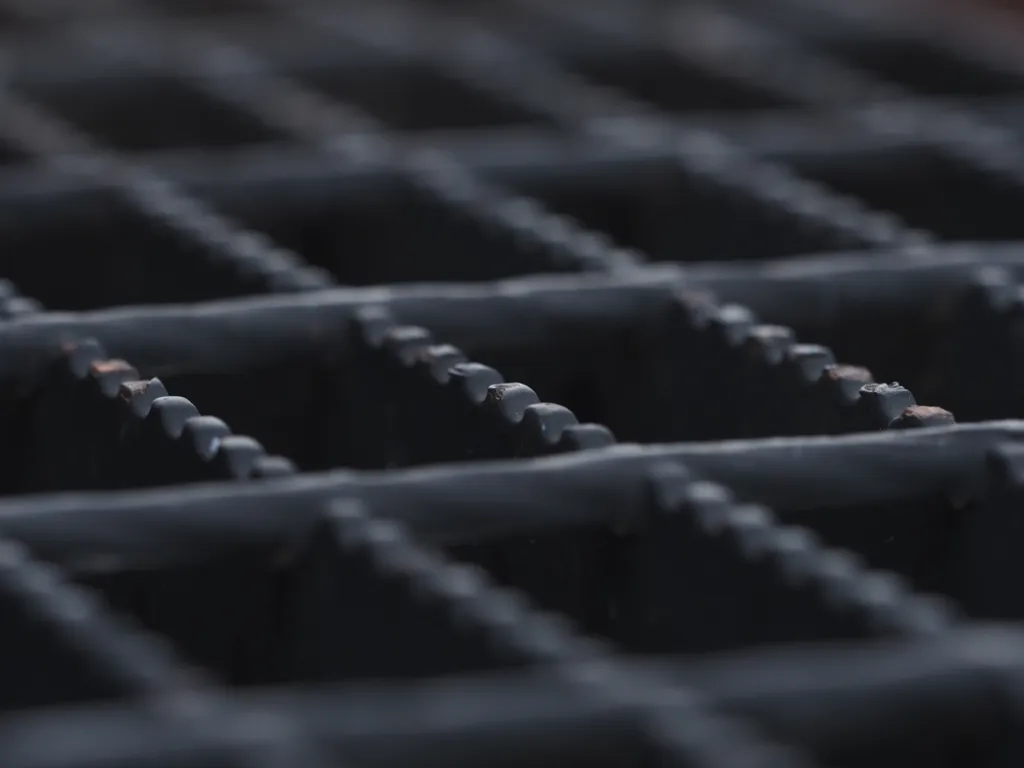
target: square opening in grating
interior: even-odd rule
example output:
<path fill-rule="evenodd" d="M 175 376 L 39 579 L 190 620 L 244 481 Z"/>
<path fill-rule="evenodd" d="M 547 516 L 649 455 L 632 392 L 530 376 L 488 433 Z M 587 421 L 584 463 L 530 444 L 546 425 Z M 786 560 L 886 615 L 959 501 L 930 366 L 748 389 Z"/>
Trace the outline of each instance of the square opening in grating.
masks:
<path fill-rule="evenodd" d="M 987 68 L 983 64 L 969 61 L 954 52 L 926 42 L 901 39 L 860 41 L 830 46 L 829 51 L 856 66 L 923 95 L 938 96 L 985 96 L 1019 94 L 1024 90 L 1024 78 Z"/>
<path fill-rule="evenodd" d="M 911 226 L 933 232 L 946 240 L 973 240 L 990 241 L 1018 239 L 1024 235 L 1024 219 L 1019 215 L 1024 202 L 1024 189 L 968 166 L 965 162 L 933 150 L 920 149 L 900 152 L 883 152 L 867 155 L 837 157 L 796 164 L 801 175 L 816 180 L 841 193 L 860 199 L 873 208 L 894 213 Z"/>
<path fill-rule="evenodd" d="M 5 244 L 0 262 L 0 277 L 11 280 L 23 295 L 33 297 L 50 310 L 82 310 L 107 306 L 203 300 L 232 293 L 231 286 L 222 282 L 228 278 L 214 273 L 206 255 L 133 209 L 128 203 L 110 191 L 86 190 L 51 196 L 34 196 L 17 201 L 9 200 L 0 215 L 0 240 Z"/>
<path fill-rule="evenodd" d="M 238 687 L 286 683 L 322 684 L 336 681 L 418 679 L 522 665 L 524 659 L 494 649 L 491 639 L 471 622 L 464 626 L 444 592 L 431 592 L 436 582 L 414 571 L 406 578 L 403 560 L 393 574 L 369 552 L 348 550 L 332 526 L 318 526 L 309 537 L 285 539 L 271 550 L 242 543 L 225 551 L 164 567 L 77 574 L 81 582 L 100 592 L 119 614 L 126 615 L 166 639 L 183 659 L 208 671 L 227 684 Z M 244 530 L 236 530 L 238 541 L 244 538 Z"/>
<path fill-rule="evenodd" d="M 44 22 L 9 9 L 0 9 L 0 35 L 8 35 L 15 36 L 28 33 L 36 32 L 43 26 Z"/>
<path fill-rule="evenodd" d="M 99 141 L 125 151 L 212 147 L 216 148 L 275 140 L 283 137 L 225 104 L 218 103 L 182 80 L 171 77 L 154 76 L 38 84 L 24 87 L 25 95 L 38 101 Z"/>
<path fill-rule="evenodd" d="M 11 145 L 0 140 L 0 166 L 11 166 L 29 162 L 32 158 L 27 154 L 20 151 Z"/>
<path fill-rule="evenodd" d="M 790 108 L 796 105 L 766 92 L 714 74 L 687 63 L 666 51 L 646 50 L 591 58 L 582 58 L 570 64 L 581 74 L 597 83 L 618 89 L 669 112 L 721 111 L 732 112 Z"/>
<path fill-rule="evenodd" d="M 452 203 L 446 203 L 400 179 L 335 178 L 278 179 L 264 187 L 254 184 L 210 195 L 219 210 L 250 228 L 267 234 L 274 242 L 295 252 L 310 263 L 330 271 L 341 285 L 365 285 L 427 281 L 483 281 L 548 270 L 542 255 L 519 244 L 509 233 L 492 229 Z"/>
<path fill-rule="evenodd" d="M 645 163 L 617 173 L 584 174 L 517 183 L 519 192 L 537 198 L 555 212 L 570 216 L 592 230 L 607 233 L 619 245 L 639 250 L 652 260 L 682 262 L 764 259 L 830 250 L 840 246 L 824 232 L 813 230 L 768 203 L 690 175 L 665 163 L 656 164 Z"/>
<path fill-rule="evenodd" d="M 230 684 L 245 685 L 285 682 L 290 678 L 287 662 L 288 632 L 293 629 L 292 585 L 294 567 L 276 565 L 266 558 L 242 553 L 222 556 L 208 561 L 184 563 L 168 568 L 77 574 L 76 581 L 101 595 L 117 614 L 129 617 L 147 631 L 163 637 L 186 664 L 195 665 Z"/>
<path fill-rule="evenodd" d="M 543 118 L 422 64 L 415 63 L 401 64 L 397 63 L 354 67 L 319 68 L 295 73 L 303 82 L 333 98 L 362 108 L 394 129 L 409 132 L 450 129 L 468 129 L 545 124 Z"/>

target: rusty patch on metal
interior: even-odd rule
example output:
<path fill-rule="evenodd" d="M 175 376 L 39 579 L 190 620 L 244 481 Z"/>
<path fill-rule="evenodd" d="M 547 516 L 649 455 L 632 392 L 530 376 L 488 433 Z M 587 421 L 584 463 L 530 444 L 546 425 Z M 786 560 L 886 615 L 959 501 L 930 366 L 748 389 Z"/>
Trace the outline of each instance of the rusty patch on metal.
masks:
<path fill-rule="evenodd" d="M 90 364 L 90 371 L 95 374 L 99 375 L 134 370 L 130 364 L 123 360 L 117 359 L 105 360 L 95 361 Z"/>
<path fill-rule="evenodd" d="M 854 381 L 861 382 L 865 384 L 873 382 L 873 375 L 869 370 L 863 367 L 850 365 L 840 364 L 826 369 L 825 374 L 831 381 Z"/>
<path fill-rule="evenodd" d="M 942 408 L 934 406 L 915 405 L 907 408 L 901 413 L 901 417 L 908 419 L 915 418 L 923 421 L 928 420 L 947 420 L 952 421 L 954 417 L 952 413 Z"/>
<path fill-rule="evenodd" d="M 119 395 L 123 400 L 128 400 L 135 396 L 145 394 L 148 390 L 150 385 L 149 381 L 139 381 L 123 382 L 119 388 Z"/>

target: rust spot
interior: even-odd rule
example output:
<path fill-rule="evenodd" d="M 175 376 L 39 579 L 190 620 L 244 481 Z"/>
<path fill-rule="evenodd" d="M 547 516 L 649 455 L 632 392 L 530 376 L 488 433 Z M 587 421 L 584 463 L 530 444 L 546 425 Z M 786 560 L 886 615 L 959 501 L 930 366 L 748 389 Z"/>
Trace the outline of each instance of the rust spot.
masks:
<path fill-rule="evenodd" d="M 907 408 L 901 413 L 901 418 L 909 419 L 930 420 L 944 420 L 953 421 L 953 414 L 945 409 L 934 406 L 915 405 Z"/>
<path fill-rule="evenodd" d="M 95 374 L 100 375 L 135 370 L 126 361 L 118 359 L 95 361 L 90 364 L 90 371 Z"/>
<path fill-rule="evenodd" d="M 119 389 L 119 396 L 126 401 L 135 396 L 144 394 L 148 391 L 149 385 L 149 381 L 132 381 L 122 383 Z"/>
<path fill-rule="evenodd" d="M 826 369 L 825 374 L 830 380 L 838 382 L 843 381 L 848 381 L 859 382 L 865 384 L 873 382 L 873 377 L 870 371 L 864 367 L 843 364 L 839 364 Z"/>

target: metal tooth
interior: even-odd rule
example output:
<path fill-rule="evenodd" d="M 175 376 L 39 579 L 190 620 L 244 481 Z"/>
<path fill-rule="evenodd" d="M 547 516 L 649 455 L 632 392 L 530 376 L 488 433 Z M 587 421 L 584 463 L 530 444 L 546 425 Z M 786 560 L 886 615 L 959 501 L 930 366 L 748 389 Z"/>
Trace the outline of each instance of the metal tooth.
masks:
<path fill-rule="evenodd" d="M 580 643 L 572 625 L 567 619 L 548 613 L 539 613 L 535 611 L 526 611 L 522 621 L 516 623 L 510 632 L 504 633 L 494 638 L 517 655 L 530 661 L 561 662 L 575 659 Z M 490 595 L 481 593 L 476 600 L 477 606 L 484 599 L 488 599 Z"/>
<path fill-rule="evenodd" d="M 523 418 L 528 407 L 538 403 L 539 399 L 535 392 L 524 384 L 516 383 L 500 383 L 489 387 L 483 405 L 485 412 L 496 414 L 504 425 L 511 426 L 517 425 Z"/>
<path fill-rule="evenodd" d="M 635 271 L 647 263 L 647 259 L 640 251 L 631 248 L 613 247 L 604 254 L 605 266 L 609 274 L 628 274 Z"/>
<path fill-rule="evenodd" d="M 482 578 L 482 572 L 472 566 L 452 565 L 431 551 L 414 543 L 405 528 L 395 524 L 394 531 L 400 538 L 382 554 L 378 553 L 377 564 L 383 574 L 406 582 L 409 594 L 418 606 L 448 613 L 451 620 L 455 618 L 452 604 L 458 605 L 458 596 L 463 590 L 473 590 L 473 581 Z"/>
<path fill-rule="evenodd" d="M 258 459 L 266 454 L 262 445 L 250 436 L 230 435 L 219 439 L 219 448 L 213 458 L 212 463 L 228 477 L 235 479 L 245 479 L 251 477 Z"/>
<path fill-rule="evenodd" d="M 108 359 L 108 355 L 102 345 L 96 339 L 85 339 L 60 345 L 65 365 L 75 379 L 82 379 L 89 373 L 89 368 L 94 361 Z"/>
<path fill-rule="evenodd" d="M 379 348 L 383 343 L 387 331 L 398 324 L 393 317 L 389 309 L 383 306 L 371 305 L 357 308 L 353 313 L 352 324 L 360 341 L 370 348 Z"/>
<path fill-rule="evenodd" d="M 561 439 L 565 429 L 578 423 L 574 414 L 565 407 L 549 403 L 535 403 L 526 407 L 518 426 L 523 436 L 524 447 L 533 448 L 549 447 L 557 444 Z"/>
<path fill-rule="evenodd" d="M 754 359 L 772 365 L 776 365 L 784 359 L 786 353 L 795 340 L 795 334 L 792 329 L 783 326 L 767 325 L 757 325 L 752 328 L 747 339 L 746 346 Z"/>
<path fill-rule="evenodd" d="M 334 277 L 325 270 L 315 267 L 304 267 L 297 269 L 286 269 L 262 270 L 266 276 L 267 287 L 273 293 L 303 292 L 326 289 L 335 285 Z"/>
<path fill-rule="evenodd" d="M 948 426 L 955 424 L 955 419 L 953 414 L 944 409 L 932 406 L 913 405 L 907 408 L 890 421 L 888 429 L 905 429 L 931 427 Z"/>
<path fill-rule="evenodd" d="M 909 594 L 895 617 L 899 625 L 898 631 L 902 634 L 910 636 L 917 636 L 937 634 L 947 631 L 949 626 L 962 620 L 961 612 L 957 605 L 947 598 L 941 596 Z"/>
<path fill-rule="evenodd" d="M 466 355 L 456 347 L 446 344 L 430 345 L 421 351 L 416 360 L 416 367 L 422 371 L 429 380 L 438 384 L 446 384 L 450 377 L 450 369 L 456 365 L 467 362 Z"/>
<path fill-rule="evenodd" d="M 9 539 L 0 539 L 0 573 L 6 573 L 12 571 L 19 571 L 30 557 L 27 548 L 20 543 Z"/>
<path fill-rule="evenodd" d="M 834 610 L 841 611 L 852 604 L 856 580 L 862 569 L 860 559 L 848 551 L 825 551 L 817 559 L 814 576 L 823 597 L 828 605 Z"/>
<path fill-rule="evenodd" d="M 1024 285 L 1014 285 L 1013 289 L 1008 295 L 1005 300 L 1005 304 L 1001 305 L 1002 314 L 1007 315 L 1012 321 L 1016 321 L 1024 316 Z M 1004 298 L 998 293 L 992 298 L 996 301 L 1000 301 Z"/>
<path fill-rule="evenodd" d="M 491 386 L 503 383 L 503 378 L 500 373 L 493 369 L 478 363 L 462 363 L 454 366 L 450 369 L 449 386 L 455 388 L 467 397 L 471 404 L 478 405 L 486 401 Z"/>
<path fill-rule="evenodd" d="M 826 367 L 822 380 L 825 386 L 835 393 L 841 404 L 853 404 L 858 400 L 861 388 L 866 384 L 873 382 L 873 376 L 866 368 L 842 364 Z"/>
<path fill-rule="evenodd" d="M 220 447 L 221 439 L 231 434 L 230 428 L 221 420 L 211 416 L 195 416 L 187 420 L 183 426 L 182 439 L 188 441 L 195 452 L 202 460 L 209 461 L 215 456 Z"/>
<path fill-rule="evenodd" d="M 293 462 L 286 458 L 281 456 L 261 456 L 256 461 L 253 467 L 252 478 L 269 478 L 290 476 L 298 473 L 298 469 Z"/>
<path fill-rule="evenodd" d="M 983 311 L 1001 313 L 1007 311 L 1013 303 L 1016 292 L 1016 282 L 1006 269 L 994 267 L 986 267 L 975 271 L 969 284 L 968 301 L 975 304 L 980 304 Z"/>
<path fill-rule="evenodd" d="M 301 290 L 306 291 L 318 290 L 335 286 L 337 282 L 331 272 L 321 267 L 310 265 L 304 265 L 292 273 L 297 287 Z"/>
<path fill-rule="evenodd" d="M 806 344 L 794 344 L 786 351 L 785 362 L 797 375 L 799 380 L 804 383 L 813 384 L 820 380 L 826 369 L 834 367 L 836 363 L 832 351 L 826 347 Z"/>
<path fill-rule="evenodd" d="M 570 647 L 571 633 L 547 624 L 531 612 L 516 595 L 492 588 L 488 576 L 476 567 L 450 564 L 414 544 L 404 527 L 394 522 L 371 518 L 359 507 L 350 514 L 336 518 L 346 551 L 365 553 L 381 577 L 397 579 L 407 584 L 411 594 L 422 606 L 439 608 L 455 628 L 469 631 L 484 630 L 492 642 L 508 648 L 514 655 L 534 660 L 562 658 Z"/>
<path fill-rule="evenodd" d="M 860 389 L 857 407 L 869 425 L 879 429 L 884 429 L 896 418 L 906 410 L 917 405 L 913 395 L 906 389 L 896 384 L 871 383 L 864 386 Z"/>
<path fill-rule="evenodd" d="M 175 440 L 181 436 L 186 422 L 190 419 L 200 415 L 195 406 L 185 398 L 174 396 L 168 396 L 155 399 L 146 418 L 146 423 L 156 423 L 163 434 L 168 437 Z"/>
<path fill-rule="evenodd" d="M 480 616 L 472 615 L 473 600 L 486 588 L 487 577 L 481 569 L 475 566 L 443 563 L 440 559 L 427 556 L 430 561 L 428 565 L 424 560 L 424 566 L 418 576 L 418 587 L 423 590 L 423 596 L 432 603 L 438 604 L 452 614 L 452 618 L 470 619 L 466 624 L 477 624 Z"/>
<path fill-rule="evenodd" d="M 710 293 L 683 289 L 672 294 L 673 310 L 682 315 L 686 324 L 693 328 L 698 329 L 707 327 L 717 308 L 715 297 Z"/>
<path fill-rule="evenodd" d="M 102 395 L 109 399 L 115 397 L 124 381 L 138 379 L 138 371 L 123 360 L 95 360 L 89 366 L 88 375 Z"/>
<path fill-rule="evenodd" d="M 728 514 L 735 502 L 730 492 L 725 488 L 709 482 L 700 481 L 692 483 L 686 490 L 684 497 L 684 504 L 679 510 L 693 515 L 694 522 L 705 534 L 716 535 L 725 529 Z"/>
<path fill-rule="evenodd" d="M 498 201 L 494 207 L 492 217 L 503 225 L 515 229 L 532 229 L 536 222 L 544 216 L 544 211 L 537 201 L 530 198 L 515 197 Z"/>
<path fill-rule="evenodd" d="M 156 215 L 169 221 L 177 228 L 193 231 L 200 236 L 205 236 L 209 233 L 209 240 L 215 240 L 222 235 L 230 236 L 230 229 L 227 225 L 226 220 L 205 210 L 196 199 L 179 195 L 170 184 L 166 184 L 161 195 L 150 197 L 151 211 Z"/>
<path fill-rule="evenodd" d="M 786 527 L 780 530 L 775 539 L 771 556 L 775 562 L 788 587 L 797 588 L 807 583 L 813 572 L 814 562 L 820 551 L 821 545 L 816 536 L 805 528 Z"/>
<path fill-rule="evenodd" d="M 880 634 L 891 634 L 899 630 L 902 624 L 898 617 L 911 594 L 906 582 L 902 578 L 890 573 L 864 572 L 851 584 L 852 588 L 849 594 L 850 603 L 871 617 L 873 630 Z"/>
<path fill-rule="evenodd" d="M 420 183 L 431 185 L 447 179 L 463 179 L 465 175 L 457 164 L 447 155 L 437 148 L 420 148 L 407 159 L 406 166 L 410 173 L 410 177 Z"/>
<path fill-rule="evenodd" d="M 802 529 L 779 527 L 770 511 L 760 506 L 735 504 L 726 490 L 716 485 L 700 482 L 688 483 L 684 469 L 665 464 L 654 471 L 655 490 L 660 496 L 659 507 L 682 512 L 707 536 L 724 535 L 730 546 L 749 563 L 770 562 L 778 572 L 788 590 L 811 584 L 836 617 L 853 612 L 866 623 L 863 628 L 875 634 L 902 634 L 917 623 L 899 624 L 895 618 L 906 608 L 915 608 L 915 599 L 896 577 L 865 570 L 857 557 L 845 552 L 821 549 L 816 537 Z M 921 613 L 921 628 L 944 624 L 942 611 Z"/>
<path fill-rule="evenodd" d="M 673 513 L 691 503 L 690 498 L 692 486 L 692 480 L 689 473 L 683 465 L 672 462 L 664 462 L 655 466 L 650 472 L 651 501 L 658 511 L 664 513 Z"/>
<path fill-rule="evenodd" d="M 348 499 L 344 499 L 330 504 L 325 515 L 332 528 L 334 536 L 342 552 L 355 552 L 366 548 L 371 520 L 363 505 Z"/>
<path fill-rule="evenodd" d="M 433 336 L 427 329 L 411 326 L 399 326 L 388 329 L 382 337 L 381 346 L 392 358 L 405 368 L 409 368 L 415 363 L 423 349 L 433 344 Z"/>
<path fill-rule="evenodd" d="M 1024 445 L 1010 442 L 995 446 L 988 454 L 986 458 L 986 468 L 990 487 L 1015 488 L 1024 486 Z"/>
<path fill-rule="evenodd" d="M 503 637 L 506 633 L 511 632 L 522 622 L 524 614 L 529 610 L 525 598 L 520 593 L 502 589 L 490 589 L 485 599 L 474 602 L 470 601 L 463 605 L 454 606 L 452 612 L 452 620 L 455 625 L 463 627 L 482 624 L 490 628 L 493 634 L 498 637 Z"/>
<path fill-rule="evenodd" d="M 139 380 L 122 382 L 119 388 L 118 394 L 122 402 L 127 405 L 131 413 L 142 420 L 147 416 L 154 401 L 159 398 L 168 396 L 167 390 L 159 379 L 153 378 L 148 381 Z"/>
<path fill-rule="evenodd" d="M 549 662 L 573 658 L 576 636 L 571 625 L 562 618 L 532 610 L 528 602 L 518 592 L 494 587 L 488 575 L 479 568 L 468 566 L 443 566 L 439 562 L 431 574 L 431 582 L 453 624 L 466 630 L 483 630 L 492 646 L 497 650 L 531 662 Z"/>
<path fill-rule="evenodd" d="M 767 555 L 772 545 L 772 539 L 777 532 L 772 514 L 766 508 L 756 505 L 738 505 L 731 508 L 725 516 L 725 533 L 747 561 L 759 560 Z"/>
<path fill-rule="evenodd" d="M 614 435 L 610 429 L 602 425 L 589 423 L 568 426 L 562 433 L 558 446 L 561 452 L 572 452 L 604 448 L 615 444 L 616 440 Z"/>
<path fill-rule="evenodd" d="M 577 222 L 568 216 L 546 213 L 536 220 L 529 232 L 533 238 L 537 239 L 549 247 L 557 249 L 565 249 L 568 253 L 575 254 L 574 244 L 577 236 L 581 231 Z"/>
<path fill-rule="evenodd" d="M 602 269 L 610 263 L 610 255 L 615 247 L 610 237 L 602 233 L 590 231 L 584 231 L 574 241 L 574 256 L 583 264 L 593 264 L 595 269 Z"/>
<path fill-rule="evenodd" d="M 247 232 L 244 241 L 252 253 L 258 254 L 266 268 L 284 272 L 301 270 L 305 267 L 305 263 L 297 254 L 279 247 L 274 247 L 270 240 L 258 234 L 249 235 Z"/>
<path fill-rule="evenodd" d="M 737 346 L 744 342 L 748 335 L 750 330 L 757 321 L 750 309 L 737 305 L 728 304 L 721 307 L 711 316 L 710 326 L 729 346 Z"/>
<path fill-rule="evenodd" d="M 359 529 L 359 548 L 372 563 L 377 573 L 382 577 L 406 582 L 409 586 L 411 594 L 426 602 L 437 599 L 445 591 L 437 585 L 440 565 L 424 551 L 413 545 L 405 528 L 396 522 L 369 516 Z"/>
<path fill-rule="evenodd" d="M 208 236 L 212 235 L 211 229 L 218 231 L 224 239 L 227 252 L 236 257 L 240 263 L 252 262 L 258 270 L 272 271 L 276 269 L 283 271 L 299 267 L 302 263 L 298 256 L 276 248 L 268 236 L 262 233 L 235 228 L 223 217 L 210 214 L 203 218 L 207 223 Z"/>
<path fill-rule="evenodd" d="M 441 202 L 449 213 L 476 218 L 486 215 L 489 211 L 485 204 L 489 201 L 502 201 L 504 198 L 496 197 L 490 188 L 462 171 L 462 169 L 447 165 L 432 172 L 418 173 L 412 179 L 421 192 Z"/>
<path fill-rule="evenodd" d="M 21 296 L 15 296 L 0 302 L 0 318 L 7 319 L 13 319 L 35 314 L 42 312 L 43 308 L 39 302 L 33 299 Z"/>

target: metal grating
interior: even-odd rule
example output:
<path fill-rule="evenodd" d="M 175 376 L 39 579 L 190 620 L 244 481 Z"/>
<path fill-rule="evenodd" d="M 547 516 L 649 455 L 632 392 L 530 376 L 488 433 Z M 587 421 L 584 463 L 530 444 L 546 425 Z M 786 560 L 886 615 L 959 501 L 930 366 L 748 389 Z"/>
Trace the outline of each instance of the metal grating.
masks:
<path fill-rule="evenodd" d="M 1024 633 L 1019 509 L 1024 500 L 1024 56 L 1000 20 L 815 0 L 643 3 L 612 2 L 376 3 L 4 0 L 0 14 L 0 383 L 0 764 L 5 768 L 586 767 L 1017 766 L 1024 757 Z"/>

